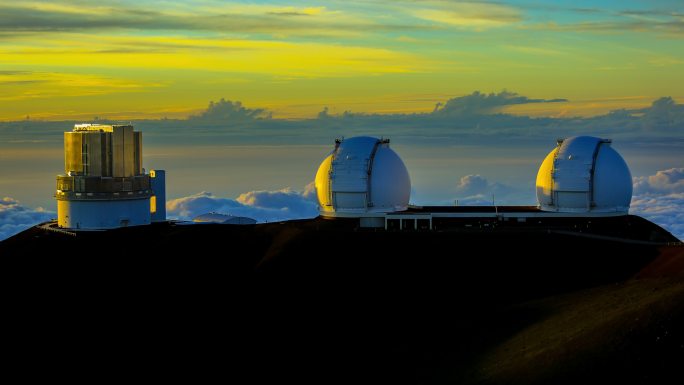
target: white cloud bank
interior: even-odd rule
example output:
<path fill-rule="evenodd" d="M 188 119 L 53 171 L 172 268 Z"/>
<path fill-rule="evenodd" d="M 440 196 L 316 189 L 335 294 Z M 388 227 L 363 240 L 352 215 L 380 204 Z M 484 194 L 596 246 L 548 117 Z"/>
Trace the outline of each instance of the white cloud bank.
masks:
<path fill-rule="evenodd" d="M 167 202 L 167 211 L 169 218 L 189 220 L 199 215 L 212 212 L 253 218 L 260 222 L 267 222 L 316 217 L 318 213 L 316 198 L 312 182 L 301 192 L 286 188 L 275 191 L 253 191 L 241 194 L 234 199 L 215 196 L 208 192 L 202 192 L 189 196 L 171 200 Z M 42 222 L 47 221 L 56 217 L 56 213 L 39 208 L 34 209 L 21 205 L 19 201 L 8 197 L 0 199 L 0 241 Z"/>
<path fill-rule="evenodd" d="M 634 178 L 634 194 L 653 193 L 684 193 L 684 168 L 670 168 L 670 169 L 658 171 L 654 175 L 638 177 Z"/>
<path fill-rule="evenodd" d="M 199 215 L 212 212 L 253 218 L 260 222 L 268 222 L 292 219 L 311 218 L 318 216 L 317 204 L 313 188 L 313 182 L 302 192 L 295 191 L 289 188 L 273 191 L 253 191 L 241 194 L 235 199 L 216 196 L 209 192 L 202 192 L 190 196 L 174 199 L 167 202 L 167 213 L 170 218 L 189 220 Z"/>
<path fill-rule="evenodd" d="M 19 201 L 10 197 L 5 197 L 0 200 L 0 241 L 42 222 L 47 221 L 56 217 L 56 213 L 47 211 L 40 207 L 34 209 L 21 205 Z"/>
<path fill-rule="evenodd" d="M 661 226 L 670 232 L 680 240 L 684 240 L 684 193 L 674 193 L 663 195 L 654 194 L 640 195 L 635 195 L 632 200 L 631 209 L 631 213 L 641 216 Z"/>
<path fill-rule="evenodd" d="M 267 222 L 314 217 L 318 215 L 316 198 L 312 182 L 301 192 L 286 188 L 274 191 L 254 191 L 243 193 L 234 199 L 216 196 L 209 192 L 205 192 L 167 201 L 168 217 L 188 220 L 202 214 L 213 212 L 253 218 L 260 222 Z M 655 175 L 634 177 L 634 194 L 631 205 L 631 213 L 642 216 L 665 228 L 678 238 L 684 240 L 684 167 L 658 171 Z M 56 213 L 39 208 L 34 209 L 21 205 L 19 201 L 9 197 L 0 199 L 0 241 L 32 226 L 56 217 Z M 480 175 L 468 175 L 461 178 L 456 188 L 459 197 L 459 204 L 491 204 L 491 193 L 495 194 L 497 200 L 510 194 L 512 189 L 505 185 L 490 182 Z"/>
<path fill-rule="evenodd" d="M 456 186 L 456 199 L 459 205 L 491 205 L 494 199 L 497 204 L 509 204 L 511 196 L 515 191 L 512 187 L 497 182 L 491 183 L 484 177 L 478 174 L 462 176 Z"/>
<path fill-rule="evenodd" d="M 679 239 L 684 241 L 684 168 L 672 168 L 665 170 L 657 171 L 655 175 L 637 177 L 633 178 L 634 186 L 634 195 L 632 199 L 630 212 L 650 220 L 663 227 Z"/>

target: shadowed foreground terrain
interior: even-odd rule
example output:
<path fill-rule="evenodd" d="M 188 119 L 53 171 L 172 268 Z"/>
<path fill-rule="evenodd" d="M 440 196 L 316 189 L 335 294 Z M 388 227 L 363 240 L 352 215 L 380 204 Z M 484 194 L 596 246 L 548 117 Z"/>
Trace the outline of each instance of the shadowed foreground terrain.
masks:
<path fill-rule="evenodd" d="M 427 232 L 368 231 L 356 228 L 353 222 L 316 219 L 249 226 L 160 224 L 73 236 L 33 228 L 0 243 L 7 298 L 5 317 L 11 321 L 13 362 L 52 373 L 58 378 L 86 378 L 84 372 L 94 371 L 104 378 L 219 380 L 234 383 L 390 383 L 427 384 L 458 383 L 577 383 L 600 381 L 631 383 L 677 383 L 684 380 L 680 367 L 684 359 L 684 247 L 672 243 L 677 240 L 648 221 L 632 216 L 595 222 L 583 233 L 547 228 L 456 229 Z"/>

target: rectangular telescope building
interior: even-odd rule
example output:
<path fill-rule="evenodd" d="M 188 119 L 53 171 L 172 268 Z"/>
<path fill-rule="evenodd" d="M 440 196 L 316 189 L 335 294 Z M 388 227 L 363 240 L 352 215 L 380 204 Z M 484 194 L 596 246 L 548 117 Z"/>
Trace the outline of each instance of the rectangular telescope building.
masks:
<path fill-rule="evenodd" d="M 104 229 L 149 224 L 153 221 L 165 221 L 165 171 L 156 169 L 146 175 L 142 166 L 142 133 L 136 130 L 130 125 L 76 124 L 72 132 L 64 132 L 65 161 L 65 175 L 57 176 L 58 225 L 63 228 L 78 229 Z"/>

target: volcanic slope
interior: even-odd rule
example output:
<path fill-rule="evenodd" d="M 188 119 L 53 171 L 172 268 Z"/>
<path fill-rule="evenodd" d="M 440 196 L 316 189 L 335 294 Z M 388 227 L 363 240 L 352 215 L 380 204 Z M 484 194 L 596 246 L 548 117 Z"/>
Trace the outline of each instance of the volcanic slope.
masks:
<path fill-rule="evenodd" d="M 27 362 L 40 363 L 45 370 L 65 375 L 85 366 L 126 378 L 132 373 L 198 380 L 211 378 L 256 383 L 277 381 L 415 384 L 468 383 L 574 383 L 599 380 L 627 383 L 651 383 L 682 378 L 680 366 L 684 359 L 684 248 L 663 230 L 637 216 L 592 223 L 592 228 L 575 231 L 536 226 L 464 228 L 439 231 L 378 231 L 359 229 L 353 221 L 317 219 L 245 226 L 205 224 L 191 225 L 168 223 L 102 232 L 82 232 L 72 236 L 35 227 L 0 243 L 7 300 L 6 315 L 19 341 L 10 345 L 18 367 Z"/>

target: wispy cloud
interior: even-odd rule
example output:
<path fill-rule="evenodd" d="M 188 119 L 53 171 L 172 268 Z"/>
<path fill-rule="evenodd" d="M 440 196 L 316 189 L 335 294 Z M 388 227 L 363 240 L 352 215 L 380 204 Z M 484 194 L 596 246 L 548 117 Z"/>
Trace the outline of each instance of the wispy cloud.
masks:
<path fill-rule="evenodd" d="M 143 36 L 135 38 L 116 36 L 102 36 L 83 34 L 57 35 L 36 41 L 34 37 L 19 37 L 11 44 L 0 45 L 0 54 L 6 62 L 24 66 L 41 66 L 47 63 L 56 66 L 91 70 L 95 68 L 158 69 L 193 69 L 205 71 L 264 74 L 276 77 L 290 77 L 313 78 L 329 76 L 347 77 L 362 74 L 404 73 L 417 71 L 422 65 L 422 60 L 417 56 L 384 48 L 304 42 L 197 37 Z"/>
<path fill-rule="evenodd" d="M 617 21 L 607 20 L 605 21 L 587 21 L 571 23 L 559 23 L 554 21 L 543 23 L 528 24 L 519 26 L 522 29 L 567 32 L 606 33 L 619 33 L 623 32 L 646 33 L 653 33 L 665 36 L 674 37 L 684 37 L 684 21 L 680 20 L 650 20 L 646 21 L 636 20 L 623 20 Z"/>
<path fill-rule="evenodd" d="M 325 7 L 303 7 L 251 4 L 227 3 L 222 2 L 185 7 L 178 3 L 173 6 L 156 7 L 145 3 L 122 3 L 115 6 L 100 6 L 89 3 L 75 6 L 65 2 L 57 2 L 48 4 L 18 1 L 11 4 L 0 5 L 0 13 L 4 15 L 0 20 L 0 31 L 93 31 L 97 33 L 108 30 L 153 31 L 199 31 L 241 34 L 257 34 L 303 36 L 354 36 L 365 32 L 414 29 L 422 27 L 413 25 L 390 23 L 378 23 L 374 19 L 340 10 L 331 10 Z"/>
<path fill-rule="evenodd" d="M 397 100 L 411 93 L 440 93 L 507 86 L 543 95 L 558 93 L 579 99 L 640 94 L 651 97 L 662 94 L 680 95 L 671 81 L 684 60 L 675 39 L 662 39 L 660 33 L 679 33 L 684 19 L 669 2 L 629 11 L 616 4 L 599 3 L 586 10 L 537 2 L 490 1 L 402 0 L 303 2 L 262 1 L 170 0 L 99 2 L 82 0 L 28 1 L 0 2 L 0 69 L 88 75 L 112 83 L 86 92 L 65 86 L 65 94 L 84 97 L 68 106 L 60 93 L 31 104 L 24 102 L 0 110 L 3 119 L 46 113 L 59 104 L 71 110 L 83 107 L 85 114 L 107 104 L 111 109 L 160 111 L 171 105 L 185 105 L 198 110 L 208 99 L 224 96 L 256 103 L 268 103 L 280 113 L 299 117 L 316 112 L 309 108 L 288 108 L 292 105 L 345 104 L 344 109 L 366 106 L 363 111 L 404 112 L 430 109 Z M 42 79 L 14 79 L 10 84 L 18 89 L 2 93 L 12 100 L 36 99 L 36 95 L 51 95 Z M 150 90 L 150 98 L 129 98 L 122 85 L 127 84 L 131 92 Z M 540 33 L 535 28 L 554 28 L 570 32 L 576 26 L 587 33 Z M 649 32 L 629 40 L 620 28 L 627 27 Z M 578 88 L 578 81 L 597 78 L 584 86 Z"/>
<path fill-rule="evenodd" d="M 508 45 L 507 45 L 504 48 L 511 51 L 523 53 L 527 54 L 549 56 L 557 56 L 568 55 L 569 53 L 558 49 L 535 46 Z"/>
<path fill-rule="evenodd" d="M 143 92 L 147 89 L 160 85 L 151 82 L 137 81 L 125 79 L 84 74 L 45 72 L 19 71 L 1 71 L 0 76 L 0 86 L 4 90 L 0 96 L 0 101 L 13 101 L 17 100 L 74 96 L 86 96 L 110 94 L 120 92 Z"/>
<path fill-rule="evenodd" d="M 503 91 L 496 93 L 491 93 L 487 94 L 476 91 L 469 95 L 449 99 L 445 104 L 438 103 L 433 114 L 446 115 L 467 115 L 488 114 L 493 112 L 497 112 L 504 106 L 524 104 L 549 103 L 566 102 L 568 99 L 531 99 L 513 92 Z"/>
<path fill-rule="evenodd" d="M 412 14 L 417 17 L 428 21 L 446 25 L 477 30 L 484 30 L 489 28 L 505 26 L 522 21 L 522 13 L 517 8 L 499 3 L 477 2 L 459 2 L 437 1 L 430 1 L 426 2 L 418 2 L 419 5 L 432 5 L 432 7 L 421 8 L 413 10 Z"/>

